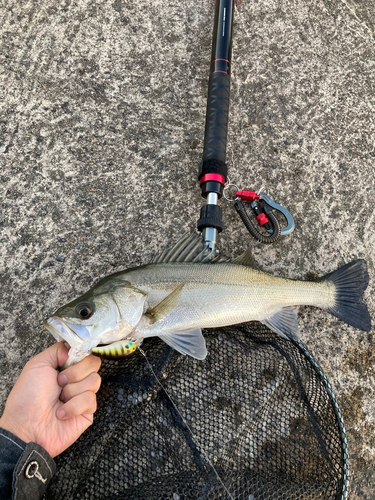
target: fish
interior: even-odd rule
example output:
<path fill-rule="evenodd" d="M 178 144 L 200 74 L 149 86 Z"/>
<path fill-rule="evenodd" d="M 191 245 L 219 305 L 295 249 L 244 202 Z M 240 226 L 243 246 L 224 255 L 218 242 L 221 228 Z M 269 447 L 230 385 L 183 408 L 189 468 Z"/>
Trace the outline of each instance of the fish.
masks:
<path fill-rule="evenodd" d="M 362 297 L 369 280 L 366 262 L 362 259 L 357 259 L 315 281 L 295 280 L 271 275 L 259 269 L 254 261 L 250 248 L 234 260 L 223 260 L 208 248 L 200 233 L 195 232 L 184 236 L 171 248 L 167 248 L 148 264 L 120 271 L 101 280 L 83 295 L 57 310 L 44 324 L 57 341 L 66 341 L 70 347 L 67 367 L 77 362 L 90 353 L 109 356 L 125 356 L 132 353 L 147 338 L 156 336 L 180 353 L 201 360 L 206 359 L 207 351 L 202 329 L 215 328 L 251 321 L 259 321 L 284 338 L 300 338 L 297 314 L 299 305 L 313 306 L 326 310 L 353 327 L 366 331 L 371 330 L 371 317 Z"/>

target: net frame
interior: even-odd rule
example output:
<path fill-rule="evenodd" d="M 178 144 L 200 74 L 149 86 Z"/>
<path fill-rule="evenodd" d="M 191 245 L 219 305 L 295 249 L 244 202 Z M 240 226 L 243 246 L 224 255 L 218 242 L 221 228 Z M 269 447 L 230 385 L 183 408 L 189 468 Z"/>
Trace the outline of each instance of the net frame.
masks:
<path fill-rule="evenodd" d="M 347 442 L 342 416 L 331 387 L 319 365 L 301 342 L 284 339 L 257 322 L 205 332 L 209 355 L 204 363 L 180 355 L 158 339 L 149 339 L 143 346 L 152 370 L 140 352 L 130 358 L 122 360 L 104 360 L 101 371 L 103 382 L 98 397 L 98 410 L 92 427 L 69 449 L 57 459 L 58 471 L 44 498 L 57 500 L 61 498 L 177 500 L 198 498 L 217 499 L 323 499 L 346 500 L 349 474 Z M 289 416 L 285 414 L 287 397 L 294 398 L 290 406 Z M 252 437 L 252 424 L 258 436 Z"/>

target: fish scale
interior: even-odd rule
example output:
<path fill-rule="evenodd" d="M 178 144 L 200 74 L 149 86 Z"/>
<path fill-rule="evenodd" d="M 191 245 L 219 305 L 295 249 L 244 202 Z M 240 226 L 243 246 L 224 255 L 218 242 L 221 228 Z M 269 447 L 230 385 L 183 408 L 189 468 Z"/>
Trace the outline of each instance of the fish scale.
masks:
<path fill-rule="evenodd" d="M 236 313 L 242 315 L 239 322 L 255 320 L 260 320 L 268 316 L 269 308 L 303 305 L 311 305 L 321 307 L 329 307 L 334 304 L 334 286 L 324 282 L 319 283 L 286 279 L 272 276 L 262 272 L 244 266 L 225 264 L 208 265 L 180 264 L 163 265 L 147 266 L 139 270 L 131 270 L 127 272 L 127 278 L 135 287 L 140 288 L 147 292 L 149 305 L 152 307 L 168 295 L 178 283 L 185 283 L 180 295 L 178 305 L 194 304 L 196 309 L 200 309 L 203 323 L 199 326 L 203 328 L 225 326 L 229 325 L 221 319 L 209 318 L 210 313 L 214 313 L 225 304 L 230 307 L 237 303 L 246 307 L 242 311 L 236 309 Z M 228 309 L 228 317 L 233 317 L 233 311 Z"/>
<path fill-rule="evenodd" d="M 139 346 L 144 338 L 158 336 L 181 354 L 188 354 L 198 359 L 205 359 L 207 352 L 201 329 L 218 327 L 256 320 L 260 321 L 277 333 L 287 338 L 299 336 L 297 309 L 300 305 L 315 306 L 326 310 L 355 327 L 367 331 L 371 329 L 371 320 L 366 306 L 361 300 L 368 283 L 367 263 L 360 259 L 352 262 L 314 282 L 275 277 L 256 268 L 249 250 L 232 261 L 211 262 L 212 252 L 206 246 L 199 234 L 194 233 L 190 236 L 185 236 L 174 246 L 153 259 L 153 263 L 123 271 L 105 278 L 91 288 L 87 293 L 63 307 L 44 323 L 57 340 L 66 340 L 70 345 L 68 364 L 75 363 L 91 352 L 107 354 L 113 356 L 127 355 L 129 342 Z M 98 344 L 113 344 L 104 347 Z M 85 317 L 79 316 L 83 310 Z"/>

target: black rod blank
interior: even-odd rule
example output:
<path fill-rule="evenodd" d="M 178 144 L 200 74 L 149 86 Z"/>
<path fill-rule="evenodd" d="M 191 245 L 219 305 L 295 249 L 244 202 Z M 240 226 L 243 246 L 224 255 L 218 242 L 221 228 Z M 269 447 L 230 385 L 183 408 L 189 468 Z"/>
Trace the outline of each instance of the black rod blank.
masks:
<path fill-rule="evenodd" d="M 200 180 L 202 196 L 207 199 L 207 203 L 201 210 L 201 216 L 196 227 L 201 231 L 208 246 L 214 251 L 216 246 L 217 234 L 223 230 L 222 215 L 221 207 L 217 206 L 218 199 L 222 196 L 225 183 L 227 179 L 226 153 L 230 90 L 230 76 L 233 16 L 234 0 L 217 0 L 214 25 L 211 60 L 206 117 L 203 158 L 200 165 L 198 179 Z"/>
<path fill-rule="evenodd" d="M 213 37 L 211 64 L 211 72 L 209 80 L 204 145 L 203 158 L 203 163 L 207 160 L 216 160 L 225 163 L 226 157 L 227 135 L 229 107 L 230 87 L 230 74 L 232 39 L 233 11 L 233 0 L 218 0 L 216 10 Z M 203 175 L 211 172 L 202 172 Z"/>

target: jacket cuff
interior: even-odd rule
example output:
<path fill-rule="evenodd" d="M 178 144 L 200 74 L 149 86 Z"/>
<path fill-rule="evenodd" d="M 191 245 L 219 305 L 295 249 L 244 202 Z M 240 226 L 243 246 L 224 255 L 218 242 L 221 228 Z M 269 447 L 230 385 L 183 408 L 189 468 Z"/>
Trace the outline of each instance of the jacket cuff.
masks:
<path fill-rule="evenodd" d="M 26 443 L 22 440 L 7 430 L 0 428 L 0 496 L 1 500 L 37 500 L 43 495 L 52 477 L 56 470 L 55 462 L 45 449 L 36 443 Z"/>
<path fill-rule="evenodd" d="M 26 443 L 10 432 L 0 427 L 0 499 L 9 500 L 12 498 L 12 483 L 13 473 L 20 457 L 23 453 L 26 447 Z"/>
<path fill-rule="evenodd" d="M 26 445 L 23 453 L 19 459 L 13 473 L 13 493 L 12 500 L 37 500 L 41 498 L 45 492 L 49 483 L 56 471 L 56 466 L 54 461 L 45 449 L 36 443 L 31 442 Z"/>

